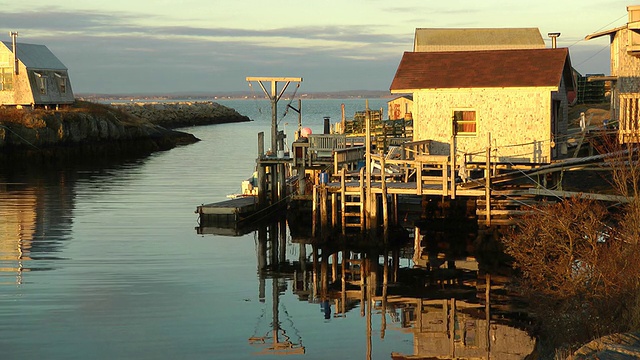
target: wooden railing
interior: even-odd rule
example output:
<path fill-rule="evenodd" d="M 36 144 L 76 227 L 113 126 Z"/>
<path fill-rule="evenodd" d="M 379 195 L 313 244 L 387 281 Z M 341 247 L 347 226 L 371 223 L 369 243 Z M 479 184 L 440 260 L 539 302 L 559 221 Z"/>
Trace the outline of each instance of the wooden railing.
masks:
<path fill-rule="evenodd" d="M 346 135 L 342 134 L 311 134 L 308 136 L 309 142 L 309 151 L 313 156 L 318 157 L 331 157 L 334 150 L 346 148 Z"/>
<path fill-rule="evenodd" d="M 352 170 L 357 166 L 358 162 L 363 161 L 365 157 L 365 146 L 359 146 L 357 147 L 351 147 L 342 149 L 338 149 L 334 150 L 333 154 L 334 158 L 334 174 L 336 174 L 343 168 L 351 169 Z"/>
<path fill-rule="evenodd" d="M 449 195 L 449 171 L 448 173 L 449 157 L 446 155 L 423 155 L 418 155 L 413 159 L 401 159 L 395 160 L 389 159 L 376 155 L 371 155 L 373 166 L 380 169 L 380 179 L 386 182 L 388 177 L 392 177 L 395 181 L 408 182 L 415 174 L 416 190 L 416 194 L 422 195 L 423 187 L 428 184 L 435 185 L 441 185 L 440 189 L 443 196 Z M 451 188 L 455 189 L 454 183 Z"/>
<path fill-rule="evenodd" d="M 636 143 L 640 142 L 640 93 L 630 93 L 626 94 L 620 94 L 620 110 L 618 136 L 620 143 Z"/>

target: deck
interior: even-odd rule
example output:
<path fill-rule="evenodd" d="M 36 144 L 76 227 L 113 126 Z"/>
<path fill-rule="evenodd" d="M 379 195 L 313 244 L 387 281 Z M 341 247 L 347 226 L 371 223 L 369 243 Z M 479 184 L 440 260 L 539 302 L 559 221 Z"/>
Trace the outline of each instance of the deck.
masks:
<path fill-rule="evenodd" d="M 258 210 L 258 200 L 256 196 L 245 196 L 215 203 L 205 204 L 198 206 L 195 212 L 199 214 L 200 216 L 201 223 L 215 222 L 216 224 L 221 225 L 226 224 L 233 227 L 243 220 L 244 217 Z"/>

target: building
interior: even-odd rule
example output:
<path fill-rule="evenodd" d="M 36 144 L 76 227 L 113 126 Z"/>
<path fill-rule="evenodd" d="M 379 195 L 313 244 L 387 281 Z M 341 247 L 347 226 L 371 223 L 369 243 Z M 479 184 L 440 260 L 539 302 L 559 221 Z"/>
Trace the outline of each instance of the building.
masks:
<path fill-rule="evenodd" d="M 413 104 L 413 99 L 412 95 L 402 95 L 387 102 L 388 106 L 388 112 L 389 120 L 412 120 Z"/>
<path fill-rule="evenodd" d="M 392 93 L 412 93 L 413 97 L 414 140 L 432 140 L 430 150 L 432 154 L 449 155 L 453 147 L 458 162 L 485 162 L 490 137 L 492 152 L 492 162 L 507 164 L 538 164 L 547 163 L 566 154 L 565 136 L 568 124 L 568 114 L 567 91 L 575 89 L 568 48 L 536 49 L 433 52 L 405 52 L 390 87 Z"/>
<path fill-rule="evenodd" d="M 419 28 L 415 30 L 414 45 L 414 52 L 471 51 L 545 48 L 545 44 L 539 31 L 537 28 Z"/>
<path fill-rule="evenodd" d="M 635 143 L 640 142 L 640 124 L 639 120 L 640 106 L 640 6 L 627 6 L 628 18 L 628 23 L 622 26 L 588 35 L 585 40 L 606 36 L 610 36 L 611 76 L 593 78 L 597 80 L 607 80 L 612 82 L 612 107 L 612 119 L 619 121 L 618 135 L 620 143 Z"/>
<path fill-rule="evenodd" d="M 13 42 L 0 41 L 0 105 L 32 105 L 55 106 L 63 104 L 70 104 L 74 102 L 74 97 L 68 75 L 68 70 L 60 60 L 44 45 L 27 44 L 16 42 L 17 33 L 12 33 Z"/>

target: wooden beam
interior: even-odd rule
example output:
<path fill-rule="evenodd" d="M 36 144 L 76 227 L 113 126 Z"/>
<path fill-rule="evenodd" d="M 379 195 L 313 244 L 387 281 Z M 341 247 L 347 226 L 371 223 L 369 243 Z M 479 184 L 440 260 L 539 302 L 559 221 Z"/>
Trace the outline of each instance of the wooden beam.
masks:
<path fill-rule="evenodd" d="M 624 196 L 604 194 L 590 193 L 573 192 L 567 191 L 557 191 L 546 189 L 528 189 L 529 194 L 548 196 L 559 197 L 577 197 L 596 200 L 605 201 L 609 201 L 623 203 L 627 203 L 632 199 Z"/>

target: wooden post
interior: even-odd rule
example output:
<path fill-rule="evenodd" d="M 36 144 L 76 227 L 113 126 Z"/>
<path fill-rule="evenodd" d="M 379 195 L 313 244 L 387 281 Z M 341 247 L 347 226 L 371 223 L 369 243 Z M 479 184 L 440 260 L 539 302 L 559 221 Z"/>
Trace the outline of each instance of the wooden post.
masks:
<path fill-rule="evenodd" d="M 366 208 L 365 210 L 366 204 L 365 194 L 364 187 L 364 174 L 365 168 L 363 167 L 360 171 L 360 179 L 359 183 L 360 187 L 360 224 L 361 232 L 364 232 L 365 228 Z"/>
<path fill-rule="evenodd" d="M 320 206 L 321 228 L 321 236 L 327 234 L 328 213 L 327 204 L 327 189 L 325 184 L 320 184 Z"/>
<path fill-rule="evenodd" d="M 386 242 L 388 239 L 389 231 L 388 208 L 387 189 L 386 184 L 385 159 L 384 154 L 381 158 L 381 173 L 382 203 L 383 225 L 383 240 Z"/>
<path fill-rule="evenodd" d="M 394 214 L 393 212 L 394 225 L 399 225 L 399 221 L 398 202 L 398 194 L 393 193 L 393 208 Z"/>
<path fill-rule="evenodd" d="M 261 158 L 264 154 L 264 132 L 259 132 L 258 135 L 258 157 Z"/>
<path fill-rule="evenodd" d="M 332 227 L 334 230 L 337 226 L 338 221 L 337 206 L 337 195 L 334 191 L 331 194 L 331 209 Z"/>
<path fill-rule="evenodd" d="M 343 168 L 340 173 L 340 186 L 341 202 L 342 234 L 346 236 L 346 202 L 347 200 L 345 179 L 346 175 L 346 170 Z"/>
<path fill-rule="evenodd" d="M 346 134 L 346 128 L 345 109 L 345 105 L 343 102 L 341 105 L 341 126 L 343 135 L 345 132 Z"/>
<path fill-rule="evenodd" d="M 317 199 L 317 186 L 315 185 L 313 186 L 312 197 L 312 236 L 314 237 L 316 236 L 317 220 L 317 206 L 318 208 Z"/>
<path fill-rule="evenodd" d="M 415 160 L 416 168 L 416 179 L 417 191 L 417 195 L 421 196 L 422 194 L 422 173 L 423 163 L 419 160 Z M 446 175 L 446 169 L 444 172 L 445 172 Z"/>
<path fill-rule="evenodd" d="M 450 145 L 450 162 L 451 170 L 450 168 L 451 186 L 451 199 L 455 199 L 456 193 L 455 173 L 456 161 L 456 140 L 455 135 L 452 135 L 452 137 Z"/>
<path fill-rule="evenodd" d="M 488 133 L 488 145 L 486 149 L 486 158 L 485 191 L 486 215 L 486 225 L 489 226 L 491 225 L 491 202 L 490 204 L 491 198 L 491 174 L 490 170 L 491 142 L 491 133 Z"/>
<path fill-rule="evenodd" d="M 443 191 L 443 196 L 447 196 L 448 194 L 448 190 L 447 171 L 447 167 L 448 163 L 447 159 L 444 159 L 443 163 L 442 161 L 442 171 L 443 177 L 442 181 Z M 455 187 L 455 182 L 454 185 Z"/>
<path fill-rule="evenodd" d="M 366 210 L 365 212 L 367 216 L 367 228 L 371 228 L 372 219 L 371 214 L 372 207 L 373 201 L 371 194 L 371 146 L 370 111 L 368 108 L 368 102 L 367 107 L 365 114 L 365 153 L 366 183 L 365 187 L 366 193 L 365 202 L 364 202 Z"/>
<path fill-rule="evenodd" d="M 299 83 L 302 82 L 302 78 L 284 77 L 247 77 L 246 81 L 250 83 L 254 81 L 258 82 L 266 96 L 270 99 L 272 111 L 271 132 L 271 149 L 275 154 L 277 151 L 277 136 L 278 132 L 277 127 L 277 103 L 284 93 L 291 81 Z M 264 87 L 263 81 L 271 81 L 271 87 L 270 92 Z M 279 93 L 278 91 L 277 82 L 284 82 L 285 84 Z"/>

